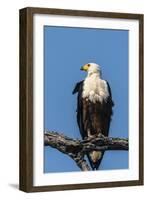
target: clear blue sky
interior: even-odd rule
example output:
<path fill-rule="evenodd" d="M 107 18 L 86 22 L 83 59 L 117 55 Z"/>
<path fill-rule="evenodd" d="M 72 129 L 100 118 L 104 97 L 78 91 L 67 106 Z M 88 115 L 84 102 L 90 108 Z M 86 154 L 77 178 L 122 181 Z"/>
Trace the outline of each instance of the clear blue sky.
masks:
<path fill-rule="evenodd" d="M 107 80 L 111 87 L 112 95 L 115 105 L 113 110 L 114 114 L 112 119 L 109 136 L 116 137 L 128 137 L 128 30 L 118 30 L 78 28 L 56 27 L 45 26 L 44 29 L 44 101 L 44 130 L 56 131 L 63 133 L 73 138 L 81 138 L 76 120 L 76 102 L 77 100 L 76 95 L 72 95 L 72 91 L 76 83 L 84 79 L 87 73 L 80 71 L 81 66 L 89 62 L 95 62 L 101 65 L 103 79 Z M 50 147 L 44 147 L 44 172 L 60 172 L 79 171 L 79 169 L 71 158 Z M 99 169 L 103 170 L 110 169 L 121 169 L 128 168 L 128 152 L 124 151 L 109 151 L 105 153 Z"/>

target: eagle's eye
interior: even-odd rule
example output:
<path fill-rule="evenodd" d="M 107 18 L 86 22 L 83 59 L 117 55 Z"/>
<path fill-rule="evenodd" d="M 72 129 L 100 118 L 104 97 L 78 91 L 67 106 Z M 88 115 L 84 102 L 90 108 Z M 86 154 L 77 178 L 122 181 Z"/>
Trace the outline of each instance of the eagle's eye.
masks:
<path fill-rule="evenodd" d="M 87 64 L 88 67 L 90 67 L 90 64 Z"/>

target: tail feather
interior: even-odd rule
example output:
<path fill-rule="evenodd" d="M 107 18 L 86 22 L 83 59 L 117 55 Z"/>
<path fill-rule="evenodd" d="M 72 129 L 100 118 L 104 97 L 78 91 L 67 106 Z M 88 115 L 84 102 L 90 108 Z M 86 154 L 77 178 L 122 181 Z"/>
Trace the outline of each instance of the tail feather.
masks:
<path fill-rule="evenodd" d="M 104 153 L 105 152 L 99 151 L 93 151 L 87 154 L 87 155 L 90 165 L 93 171 L 94 170 L 98 170 L 99 167 L 101 163 Z M 94 159 L 92 155 L 93 154 L 95 153 L 96 154 L 101 154 L 99 158 L 98 159 Z"/>

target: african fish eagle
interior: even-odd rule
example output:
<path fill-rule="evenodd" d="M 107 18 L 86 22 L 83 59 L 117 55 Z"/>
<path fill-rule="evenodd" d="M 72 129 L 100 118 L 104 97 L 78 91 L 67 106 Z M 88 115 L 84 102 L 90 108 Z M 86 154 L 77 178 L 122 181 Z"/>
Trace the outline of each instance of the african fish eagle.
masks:
<path fill-rule="evenodd" d="M 100 134 L 105 135 L 103 136 L 108 136 L 111 118 L 112 114 L 113 114 L 112 109 L 114 105 L 112 98 L 111 91 L 109 84 L 109 83 L 101 78 L 101 70 L 99 65 L 95 63 L 88 63 L 81 67 L 81 70 L 83 70 L 87 72 L 87 77 L 82 81 L 77 83 L 73 91 L 73 94 L 78 93 L 77 102 L 77 121 L 82 139 L 93 137 L 93 138 Z M 104 152 L 102 151 L 94 151 L 96 150 L 92 151 L 87 154 L 91 167 L 94 171 L 98 169 L 100 164 L 103 157 Z"/>

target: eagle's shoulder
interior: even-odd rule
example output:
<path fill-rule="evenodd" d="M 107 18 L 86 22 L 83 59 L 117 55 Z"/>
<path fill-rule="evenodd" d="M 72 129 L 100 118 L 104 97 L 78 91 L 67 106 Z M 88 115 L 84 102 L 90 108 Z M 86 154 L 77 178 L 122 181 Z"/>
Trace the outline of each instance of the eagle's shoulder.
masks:
<path fill-rule="evenodd" d="M 111 89 L 109 84 L 107 80 L 102 80 L 103 83 L 107 89 L 110 97 L 112 96 Z"/>
<path fill-rule="evenodd" d="M 105 80 L 107 87 L 109 95 L 109 98 L 108 99 L 111 104 L 111 106 L 114 106 L 114 103 L 112 99 L 112 95 L 111 88 L 109 82 Z"/>
<path fill-rule="evenodd" d="M 78 92 L 79 92 L 79 91 L 83 84 L 83 81 L 81 81 L 77 83 L 76 84 L 72 92 L 72 94 L 74 94 Z"/>

